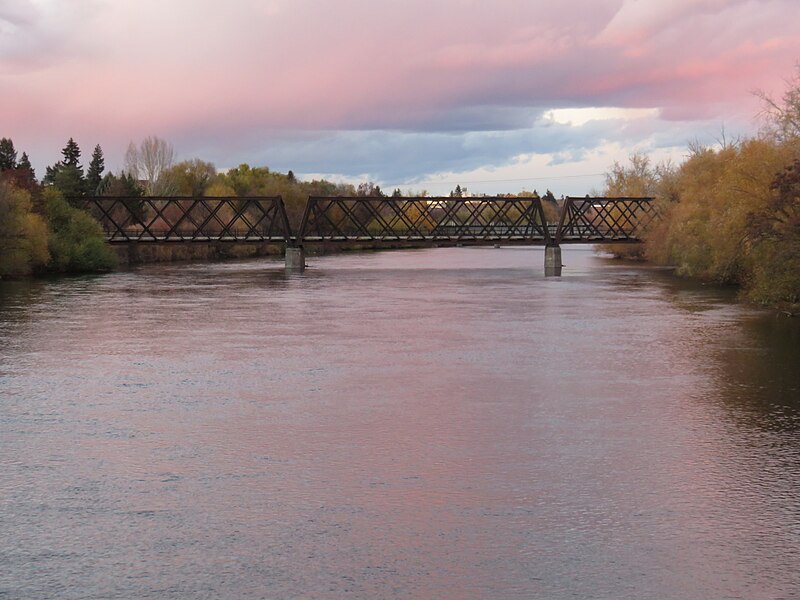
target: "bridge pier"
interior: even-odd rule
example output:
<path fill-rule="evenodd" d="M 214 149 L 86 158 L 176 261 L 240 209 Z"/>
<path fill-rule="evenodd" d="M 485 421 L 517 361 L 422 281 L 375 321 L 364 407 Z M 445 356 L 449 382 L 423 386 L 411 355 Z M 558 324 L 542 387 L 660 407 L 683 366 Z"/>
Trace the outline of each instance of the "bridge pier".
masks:
<path fill-rule="evenodd" d="M 285 252 L 285 268 L 287 271 L 300 272 L 304 271 L 305 267 L 305 257 L 304 248 L 301 246 L 287 246 Z"/>
<path fill-rule="evenodd" d="M 562 263 L 561 248 L 558 246 L 546 246 L 545 248 L 544 265 L 546 277 L 555 276 L 561 276 L 562 272 Z"/>

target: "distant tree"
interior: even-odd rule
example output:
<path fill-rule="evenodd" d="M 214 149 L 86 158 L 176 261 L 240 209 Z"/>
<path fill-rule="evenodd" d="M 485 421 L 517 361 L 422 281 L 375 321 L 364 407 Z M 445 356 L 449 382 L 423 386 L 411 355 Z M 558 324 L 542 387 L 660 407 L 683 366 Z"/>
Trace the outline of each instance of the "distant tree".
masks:
<path fill-rule="evenodd" d="M 81 150 L 73 138 L 70 137 L 64 149 L 62 149 L 62 154 L 64 158 L 62 162 L 63 165 L 74 166 L 82 170 L 80 163 Z"/>
<path fill-rule="evenodd" d="M 358 185 L 356 192 L 356 196 L 363 197 L 381 197 L 385 196 L 380 187 L 372 182 L 363 182 Z"/>
<path fill-rule="evenodd" d="M 456 187 L 453 191 L 450 192 L 450 197 L 453 198 L 459 198 L 463 197 L 463 192 L 461 187 L 458 183 Z"/>
<path fill-rule="evenodd" d="M 36 179 L 34 170 L 30 162 L 28 155 L 24 151 L 17 165 L 17 169 L 21 170 L 29 178 L 31 182 L 35 183 Z"/>
<path fill-rule="evenodd" d="M 104 163 L 104 158 L 102 149 L 100 145 L 96 145 L 86 175 L 86 192 L 88 196 L 95 196 L 99 195 L 99 189 L 103 179 Z"/>
<path fill-rule="evenodd" d="M 125 157 L 125 171 L 131 175 L 134 179 L 145 182 L 145 193 L 149 196 L 158 196 L 175 195 L 175 183 L 168 177 L 161 177 L 173 166 L 174 156 L 173 146 L 164 140 L 155 136 L 149 136 L 142 141 L 138 147 L 132 142 L 128 146 Z"/>
<path fill-rule="evenodd" d="M 781 142 L 800 139 L 800 62 L 796 66 L 794 76 L 787 82 L 788 86 L 779 102 L 761 90 L 756 91 L 755 95 L 761 99 L 764 107 L 761 114 L 765 121 L 765 132 Z"/>
<path fill-rule="evenodd" d="M 296 179 L 295 175 L 292 170 L 289 170 L 287 174 L 288 181 L 293 183 L 297 180 Z"/>
<path fill-rule="evenodd" d="M 86 193 L 86 184 L 83 169 L 80 163 L 81 152 L 77 143 L 71 137 L 62 151 L 63 160 L 50 167 L 46 167 L 46 174 L 43 180 L 44 185 L 52 186 L 59 190 L 70 204 L 77 207 Z"/>
<path fill-rule="evenodd" d="M 400 189 L 398 188 L 396 188 L 392 193 L 392 197 L 402 197 L 402 193 Z"/>
<path fill-rule="evenodd" d="M 656 170 L 651 168 L 650 159 L 645 154 L 632 154 L 628 166 L 615 162 L 610 173 L 606 173 L 606 187 L 604 195 L 610 197 L 646 197 L 655 195 L 659 179 Z"/>
<path fill-rule="evenodd" d="M 128 172 L 123 172 L 119 177 L 111 173 L 106 174 L 98 188 L 100 196 L 133 197 L 137 198 L 144 196 L 144 190 L 134 178 Z"/>
<path fill-rule="evenodd" d="M 16 168 L 17 164 L 16 159 L 17 154 L 12 140 L 8 138 L 2 138 L 0 141 L 0 171 L 10 170 Z"/>
<path fill-rule="evenodd" d="M 175 195 L 197 197 L 205 195 L 207 189 L 216 177 L 216 169 L 213 163 L 196 159 L 178 163 L 162 173 L 161 177 L 166 182 L 163 187 Z"/>
<path fill-rule="evenodd" d="M 2 179 L 10 183 L 18 189 L 26 190 L 29 192 L 35 192 L 36 184 L 35 174 L 26 153 L 24 152 L 14 168 L 0 169 L 0 173 L 2 173 Z M 34 194 L 34 206 L 39 194 Z M 10 161 L 5 163 L 10 164 Z"/>

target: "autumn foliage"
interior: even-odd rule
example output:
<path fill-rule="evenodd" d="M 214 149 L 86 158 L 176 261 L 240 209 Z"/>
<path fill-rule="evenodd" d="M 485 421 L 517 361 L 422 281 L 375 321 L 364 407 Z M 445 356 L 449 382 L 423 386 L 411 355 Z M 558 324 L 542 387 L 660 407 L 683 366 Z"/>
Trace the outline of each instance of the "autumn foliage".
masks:
<path fill-rule="evenodd" d="M 783 104 L 773 102 L 767 112 L 769 119 L 760 135 L 733 143 L 723 143 L 715 148 L 692 146 L 687 159 L 680 166 L 662 165 L 653 168 L 646 157 L 636 154 L 627 166 L 615 165 L 607 178 L 606 195 L 654 195 L 659 203 L 661 218 L 647 233 L 643 256 L 655 263 L 674 266 L 680 275 L 740 286 L 748 300 L 765 304 L 800 303 L 800 130 L 792 130 L 790 124 L 798 122 L 800 108 L 796 101 L 800 92 L 800 80 L 796 79 Z"/>

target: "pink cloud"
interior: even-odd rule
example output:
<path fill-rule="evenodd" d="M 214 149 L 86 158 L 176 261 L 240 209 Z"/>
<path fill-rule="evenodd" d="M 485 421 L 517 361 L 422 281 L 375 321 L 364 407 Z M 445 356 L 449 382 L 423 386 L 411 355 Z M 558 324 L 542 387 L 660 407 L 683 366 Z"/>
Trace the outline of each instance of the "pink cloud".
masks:
<path fill-rule="evenodd" d="M 800 38 L 790 17 L 796 0 L 761 2 L 738 0 L 613 0 L 546 2 L 523 0 L 451 0 L 378 3 L 373 1 L 273 0 L 269 2 L 230 0 L 223 6 L 215 0 L 141 0 L 135 3 L 77 0 L 75 12 L 19 0 L 9 1 L 0 10 L 0 18 L 17 28 L 0 40 L 0 110 L 14 121 L 5 130 L 21 138 L 54 135 L 53 154 L 69 135 L 90 135 L 120 146 L 149 134 L 205 138 L 210 146 L 221 134 L 250 139 L 277 131 L 416 128 L 434 128 L 441 115 L 470 114 L 499 107 L 529 108 L 532 122 L 537 111 L 563 106 L 603 106 L 658 107 L 666 117 L 701 118 L 751 105 L 751 88 L 775 89 L 800 57 Z"/>

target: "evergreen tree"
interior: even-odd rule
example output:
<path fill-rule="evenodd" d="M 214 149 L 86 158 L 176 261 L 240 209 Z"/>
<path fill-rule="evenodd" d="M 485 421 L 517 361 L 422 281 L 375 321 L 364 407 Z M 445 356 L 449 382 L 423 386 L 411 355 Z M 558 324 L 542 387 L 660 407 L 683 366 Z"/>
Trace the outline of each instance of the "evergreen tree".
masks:
<path fill-rule="evenodd" d="M 86 194 L 86 184 L 83 169 L 79 162 L 81 153 L 80 149 L 75 141 L 71 137 L 62 151 L 64 159 L 51 167 L 47 167 L 43 183 L 52 186 L 61 191 L 68 202 L 74 206 L 78 206 L 81 200 Z"/>
<path fill-rule="evenodd" d="M 17 164 L 16 168 L 8 170 L 6 173 L 10 175 L 10 179 L 18 188 L 33 191 L 36 187 L 36 179 L 35 174 L 28 157 L 24 152 Z M 34 194 L 34 204 L 37 205 L 38 194 Z"/>
<path fill-rule="evenodd" d="M 400 189 L 398 188 L 397 188 L 393 191 L 392 196 L 393 197 L 402 197 L 402 193 Z"/>
<path fill-rule="evenodd" d="M 88 196 L 94 196 L 99 195 L 98 189 L 103 179 L 104 163 L 104 158 L 102 149 L 100 145 L 96 145 L 86 175 L 86 192 Z"/>
<path fill-rule="evenodd" d="M 35 172 L 31 164 L 27 153 L 23 152 L 21 157 L 17 165 L 17 168 L 27 173 L 31 181 L 36 182 Z"/>
<path fill-rule="evenodd" d="M 8 170 L 16 168 L 17 164 L 16 159 L 17 154 L 12 140 L 8 138 L 2 138 L 0 141 L 0 171 Z"/>
<path fill-rule="evenodd" d="M 70 137 L 64 149 L 62 149 L 62 154 L 64 157 L 62 164 L 76 167 L 82 171 L 82 168 L 79 161 L 80 159 L 81 151 L 77 143 Z"/>

